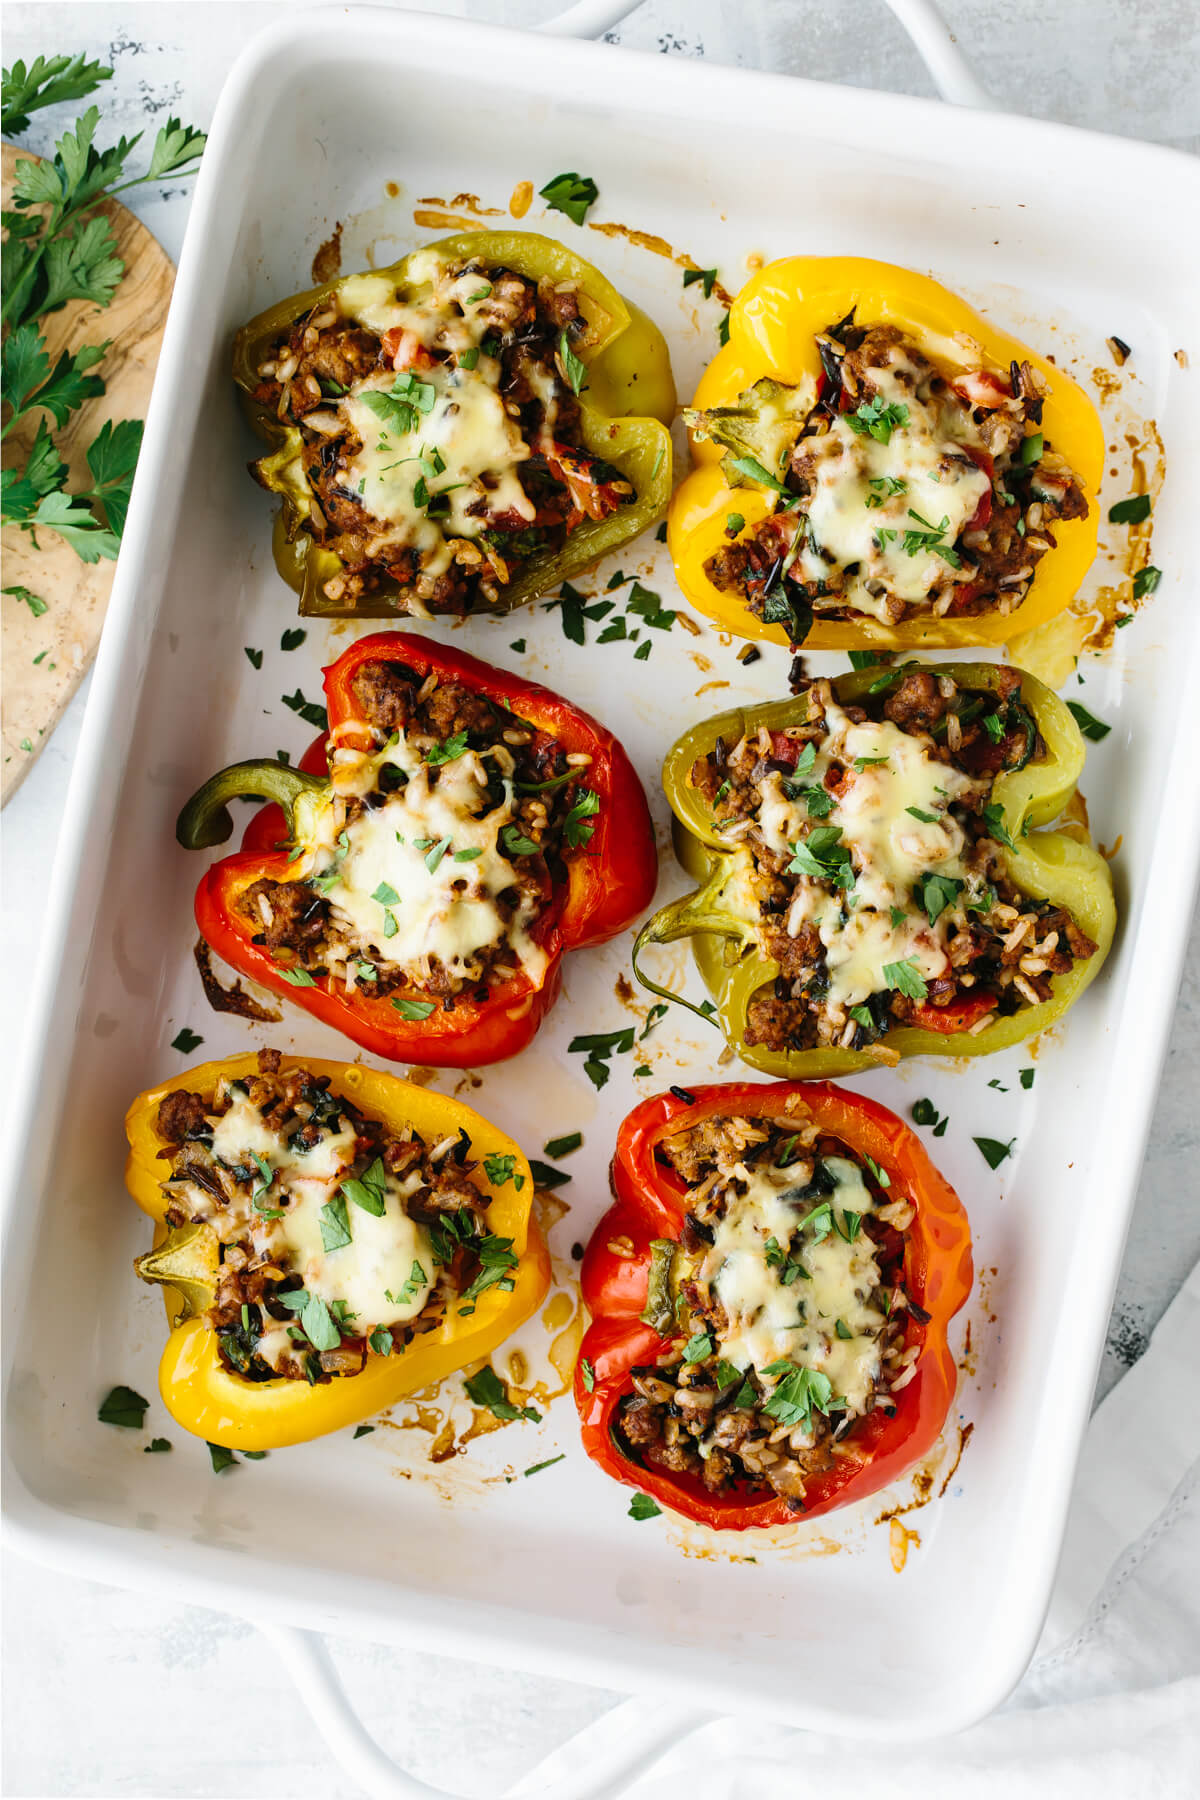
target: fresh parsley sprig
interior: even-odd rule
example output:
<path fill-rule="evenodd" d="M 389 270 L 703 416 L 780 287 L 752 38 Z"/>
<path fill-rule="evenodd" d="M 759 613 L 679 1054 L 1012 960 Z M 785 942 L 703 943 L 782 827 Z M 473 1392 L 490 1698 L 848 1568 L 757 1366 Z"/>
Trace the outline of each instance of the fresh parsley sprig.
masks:
<path fill-rule="evenodd" d="M 108 217 L 96 210 L 100 202 L 139 186 L 193 173 L 206 136 L 171 117 L 157 134 L 146 171 L 122 180 L 141 133 L 102 149 L 94 142 L 101 111 L 92 105 L 56 143 L 54 157 L 18 163 L 11 210 L 5 212 L 2 262 L 4 346 L 0 366 L 0 393 L 5 411 L 3 436 L 31 414 L 42 414 L 24 464 L 3 470 L 3 523 L 17 525 L 35 538 L 38 528 L 53 530 L 87 563 L 116 559 L 144 428 L 139 420 L 107 421 L 85 452 L 92 486 L 68 492 L 68 468 L 56 447 L 46 414 L 60 430 L 74 411 L 105 391 L 103 380 L 92 372 L 104 357 L 108 343 L 64 350 L 52 366 L 39 323 L 75 299 L 107 308 L 125 272 Z M 85 96 L 112 77 L 112 70 L 79 56 L 60 55 L 3 70 L 1 113 L 5 134 L 24 132 L 36 110 Z"/>

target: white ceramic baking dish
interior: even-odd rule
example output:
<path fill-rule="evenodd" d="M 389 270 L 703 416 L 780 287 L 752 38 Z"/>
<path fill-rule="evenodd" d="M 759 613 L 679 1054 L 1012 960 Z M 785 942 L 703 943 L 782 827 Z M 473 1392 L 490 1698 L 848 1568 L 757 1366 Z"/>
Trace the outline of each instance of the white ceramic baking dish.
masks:
<path fill-rule="evenodd" d="M 807 1725 L 894 1740 L 957 1729 L 1003 1698 L 1036 1639 L 1058 1547 L 1168 1028 L 1200 852 L 1200 610 L 1192 580 L 1193 486 L 1200 486 L 1200 409 L 1176 351 L 1196 347 L 1195 166 L 1162 150 L 998 115 L 367 8 L 302 13 L 255 42 L 229 78 L 203 162 L 56 868 L 54 910 L 19 1104 L 5 1273 L 4 1506 L 11 1540 L 31 1555 L 121 1584 L 140 1585 L 248 1614 L 258 1623 L 355 1632 Z M 1120 439 L 1121 404 L 1157 419 L 1171 472 L 1156 509 L 1154 560 L 1166 571 L 1154 603 L 1072 689 L 1113 726 L 1086 778 L 1096 836 L 1122 840 L 1114 867 L 1123 925 L 1109 967 L 1038 1060 L 1028 1093 L 1014 1073 L 1025 1055 L 957 1069 L 918 1065 L 863 1085 L 900 1110 L 931 1096 L 952 1126 L 936 1147 L 970 1210 L 984 1283 L 954 1423 L 975 1435 L 946 1494 L 912 1520 L 921 1536 L 902 1574 L 892 1571 L 880 1502 L 797 1529 L 788 1545 L 709 1550 L 677 1527 L 627 1517 L 628 1496 L 586 1463 L 567 1397 L 540 1428 L 518 1426 L 475 1444 L 436 1484 L 394 1478 L 398 1433 L 352 1445 L 348 1434 L 215 1478 L 198 1445 L 146 1460 L 136 1436 L 98 1425 L 96 1401 L 118 1380 L 154 1394 L 162 1309 L 129 1270 L 145 1227 L 123 1189 L 120 1120 L 130 1096 L 181 1063 L 170 1041 L 185 1022 L 204 1033 L 204 1055 L 244 1048 L 250 1040 L 338 1056 L 345 1044 L 291 1010 L 281 1028 L 251 1031 L 204 1011 L 192 963 L 190 900 L 202 863 L 174 848 L 177 806 L 199 781 L 227 761 L 285 746 L 295 754 L 309 733 L 278 697 L 299 684 L 309 697 L 352 629 L 312 624 L 299 652 L 273 648 L 294 619 L 269 557 L 269 506 L 244 475 L 252 445 L 233 399 L 227 369 L 234 326 L 272 299 L 305 287 L 315 247 L 342 219 L 346 267 L 374 237 L 381 261 L 425 234 L 412 227 L 412 205 L 464 190 L 502 208 L 518 181 L 592 172 L 602 193 L 596 222 L 621 220 L 719 267 L 732 288 L 749 254 L 865 253 L 933 272 L 1086 378 L 1114 331 L 1135 347 L 1124 399 L 1105 415 L 1114 425 L 1109 501 L 1129 491 L 1129 451 Z M 749 670 L 708 630 L 657 635 L 651 661 L 633 662 L 627 645 L 578 650 L 555 613 L 468 624 L 460 641 L 559 687 L 599 713 L 627 743 L 656 796 L 658 762 L 677 732 L 705 708 L 783 692 L 787 658 L 773 650 Z M 612 1030 L 630 1021 L 614 987 L 628 943 L 571 959 L 565 995 L 530 1053 L 486 1073 L 470 1098 L 536 1153 L 555 1132 L 582 1126 L 559 1250 L 585 1238 L 607 1195 L 606 1162 L 617 1120 L 650 1085 L 616 1057 L 610 1084 L 597 1096 L 565 1047 L 577 1030 Z M 717 342 L 715 309 L 663 258 L 553 216 L 544 222 L 591 257 L 664 326 L 684 394 Z M 714 1040 L 693 1037 L 682 1014 L 660 1024 L 646 1047 L 658 1083 L 712 1078 Z M 281 1637 L 345 1754 L 353 1733 L 309 1642 Z M 425 1793 L 358 1746 L 356 1767 L 377 1792 Z M 653 541 L 625 558 L 669 598 L 670 565 Z M 1017 1139 L 1013 1157 L 992 1173 L 972 1135 Z M 534 1480 L 503 1476 L 566 1451 Z"/>

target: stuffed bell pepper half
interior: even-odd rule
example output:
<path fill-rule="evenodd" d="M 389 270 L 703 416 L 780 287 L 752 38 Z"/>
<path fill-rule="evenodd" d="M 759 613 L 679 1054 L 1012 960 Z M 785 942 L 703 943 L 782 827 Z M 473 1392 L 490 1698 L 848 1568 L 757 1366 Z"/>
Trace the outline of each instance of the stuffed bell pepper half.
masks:
<path fill-rule="evenodd" d="M 276 567 L 301 596 L 300 613 L 366 616 L 507 613 L 632 540 L 664 514 L 671 490 L 674 390 L 666 345 L 658 329 L 590 264 L 551 239 L 518 231 L 480 231 L 443 239 L 384 269 L 358 274 L 282 301 L 246 325 L 235 340 L 234 373 L 256 429 L 275 447 L 252 467 L 259 482 L 283 501 L 274 537 Z"/>
<path fill-rule="evenodd" d="M 134 1264 L 142 1278 L 163 1285 L 171 1328 L 160 1364 L 161 1397 L 180 1426 L 211 1443 L 254 1453 L 303 1442 L 358 1422 L 489 1353 L 531 1315 L 549 1289 L 549 1256 L 531 1213 L 534 1180 L 518 1145 L 460 1102 L 367 1068 L 282 1055 L 270 1050 L 200 1065 L 139 1096 L 129 1108 L 127 1184 L 136 1202 L 155 1222 L 155 1246 Z"/>
<path fill-rule="evenodd" d="M 592 1316 L 577 1365 L 575 1393 L 586 1451 L 607 1473 L 687 1518 L 721 1530 L 777 1526 L 860 1500 L 896 1478 L 930 1451 L 945 1423 L 957 1382 L 947 1329 L 971 1291 L 973 1256 L 965 1211 L 908 1126 L 877 1103 L 827 1084 L 719 1085 L 653 1098 L 636 1107 L 620 1128 L 612 1174 L 615 1203 L 600 1221 L 582 1261 L 582 1291 Z"/>
<path fill-rule="evenodd" d="M 669 541 L 680 585 L 692 604 L 735 635 L 804 642 L 814 649 L 1002 643 L 1061 612 L 1070 603 L 1095 554 L 1104 441 L 1100 419 L 1084 392 L 1056 365 L 1001 331 L 937 282 L 899 267 L 863 259 L 798 257 L 771 264 L 751 279 L 732 305 L 727 343 L 709 367 L 685 416 L 692 432 L 694 468 L 671 502 Z"/>
<path fill-rule="evenodd" d="M 240 763 L 218 773 L 184 806 L 176 832 L 185 848 L 208 848 L 231 835 L 230 799 L 255 794 L 279 802 L 253 818 L 240 852 L 213 864 L 199 885 L 195 909 L 201 936 L 234 969 L 289 999 L 378 1056 L 445 1067 L 473 1066 L 509 1058 L 528 1044 L 557 995 L 563 952 L 605 941 L 627 928 L 654 897 L 658 860 L 645 795 L 624 749 L 602 725 L 549 690 L 428 639 L 382 632 L 360 640 L 325 672 L 329 727 L 296 769 L 271 760 Z"/>
<path fill-rule="evenodd" d="M 796 1078 L 845 1074 L 912 1055 L 976 1056 L 1014 1045 L 1051 1025 L 1076 1001 L 1103 965 L 1116 926 L 1111 875 L 1078 819 L 1059 815 L 1080 807 L 1075 790 L 1084 762 L 1084 740 L 1067 706 L 1038 680 L 1014 668 L 980 663 L 863 669 L 806 684 L 794 698 L 720 714 L 683 735 L 663 766 L 678 858 L 700 887 L 655 913 L 638 937 L 634 966 L 645 985 L 665 998 L 678 999 L 645 974 L 645 946 L 688 937 L 713 1000 L 704 1006 L 744 1061 L 771 1074 Z"/>

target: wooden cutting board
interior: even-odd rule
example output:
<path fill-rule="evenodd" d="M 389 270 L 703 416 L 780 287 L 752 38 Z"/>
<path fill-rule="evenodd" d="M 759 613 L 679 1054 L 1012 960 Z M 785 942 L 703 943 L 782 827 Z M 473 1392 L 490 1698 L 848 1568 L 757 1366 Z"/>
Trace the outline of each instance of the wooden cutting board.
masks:
<path fill-rule="evenodd" d="M 28 533 L 11 526 L 2 530 L 3 587 L 24 586 L 46 602 L 46 611 L 39 615 L 9 593 L 0 596 L 0 672 L 2 708 L 0 806 L 10 797 L 33 764 L 95 656 L 116 565 L 106 560 L 87 566 L 54 532 L 40 532 L 36 550 Z M 106 419 L 145 418 L 174 278 L 174 266 L 155 239 L 119 201 L 105 201 L 98 210 L 108 216 L 126 272 L 108 308 L 77 300 L 40 322 L 52 363 L 63 349 L 112 341 L 96 372 L 106 383 L 106 393 L 85 403 L 53 437 L 72 474 L 68 488 L 90 486 L 84 453 Z M 4 444 L 4 466 L 24 460 L 42 414 L 35 412 L 23 420 Z M 3 203 L 10 207 L 15 166 L 28 153 L 3 144 Z"/>

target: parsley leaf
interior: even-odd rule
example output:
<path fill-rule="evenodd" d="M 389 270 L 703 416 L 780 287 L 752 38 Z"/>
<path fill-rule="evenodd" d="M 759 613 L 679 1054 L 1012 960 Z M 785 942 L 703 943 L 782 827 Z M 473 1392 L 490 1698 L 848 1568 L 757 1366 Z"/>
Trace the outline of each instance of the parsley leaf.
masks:
<path fill-rule="evenodd" d="M 496 1417 L 507 1422 L 523 1419 L 538 1423 L 542 1415 L 532 1406 L 517 1407 L 508 1400 L 506 1388 L 489 1363 L 473 1376 L 464 1379 L 464 1390 L 475 1405 L 490 1412 Z"/>
<path fill-rule="evenodd" d="M 991 1169 L 995 1170 L 1001 1163 L 1009 1157 L 1016 1141 L 1015 1137 L 1007 1143 L 985 1137 L 975 1137 L 973 1140 Z"/>
<path fill-rule="evenodd" d="M 560 332 L 558 347 L 558 356 L 563 375 L 574 393 L 578 396 L 587 385 L 587 364 L 571 349 L 566 330 Z"/>
<path fill-rule="evenodd" d="M 924 1000 L 927 996 L 928 988 L 914 958 L 908 958 L 901 961 L 884 964 L 882 971 L 884 981 L 887 987 L 913 999 Z"/>
<path fill-rule="evenodd" d="M 430 767 L 437 767 L 458 759 L 465 753 L 468 747 L 468 733 L 465 729 L 454 734 L 450 738 L 432 747 L 425 760 Z"/>
<path fill-rule="evenodd" d="M 585 822 L 599 813 L 601 804 L 599 796 L 592 789 L 584 788 L 579 792 L 575 803 L 563 821 L 563 834 L 565 842 L 570 848 L 582 848 L 588 846 L 595 827 Z"/>
<path fill-rule="evenodd" d="M 1109 509 L 1108 517 L 1110 522 L 1118 524 L 1130 524 L 1143 522 L 1150 516 L 1152 503 L 1149 495 L 1144 493 L 1127 498 L 1116 503 Z"/>
<path fill-rule="evenodd" d="M 1067 706 L 1085 739 L 1094 742 L 1102 741 L 1111 731 L 1111 726 L 1095 717 L 1082 704 L 1068 699 Z"/>
<path fill-rule="evenodd" d="M 436 1002 L 418 1001 L 405 998 L 392 998 L 391 1005 L 408 1021 L 419 1021 L 427 1019 L 435 1010 Z"/>
<path fill-rule="evenodd" d="M 685 289 L 698 282 L 702 285 L 702 291 L 705 299 L 711 297 L 717 276 L 717 268 L 708 269 L 690 268 L 683 271 L 682 284 Z"/>
<path fill-rule="evenodd" d="M 539 197 L 545 199 L 550 209 L 561 212 L 579 227 L 583 224 L 587 212 L 598 197 L 598 189 L 594 180 L 574 172 L 568 172 L 555 177 L 539 191 Z"/>
<path fill-rule="evenodd" d="M 878 395 L 862 404 L 852 413 L 844 415 L 847 422 L 856 435 L 869 435 L 877 441 L 885 445 L 889 443 L 893 430 L 907 426 L 910 420 L 907 405 L 895 403 L 885 404 Z"/>
<path fill-rule="evenodd" d="M 143 1428 L 145 1414 L 150 1403 L 129 1386 L 119 1385 L 112 1388 L 99 1407 L 97 1416 L 100 1422 L 138 1429 Z"/>
<path fill-rule="evenodd" d="M 194 1033 L 191 1029 L 185 1026 L 171 1042 L 171 1047 L 186 1055 L 195 1050 L 204 1040 L 202 1035 Z"/>
<path fill-rule="evenodd" d="M 628 1511 L 628 1516 L 636 1521 L 644 1521 L 651 1518 L 661 1516 L 661 1508 L 651 1497 L 640 1491 L 633 1495 Z"/>

